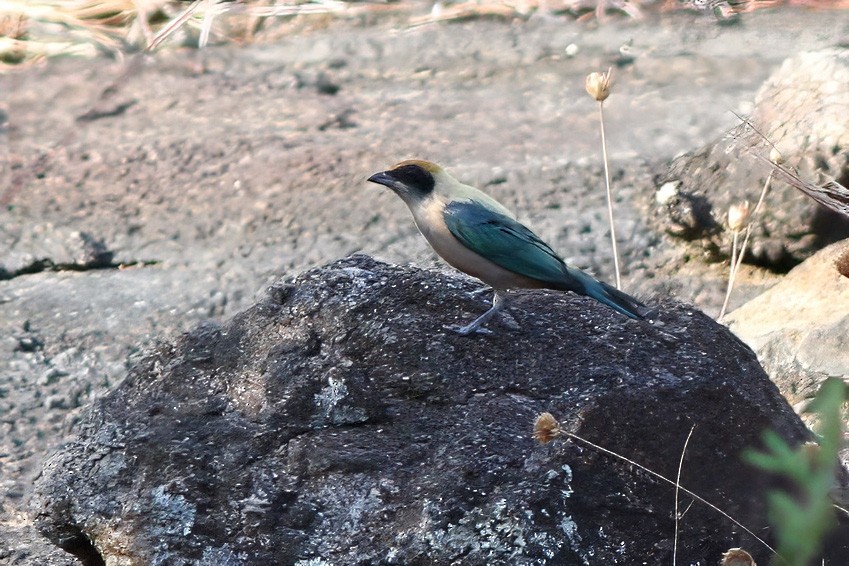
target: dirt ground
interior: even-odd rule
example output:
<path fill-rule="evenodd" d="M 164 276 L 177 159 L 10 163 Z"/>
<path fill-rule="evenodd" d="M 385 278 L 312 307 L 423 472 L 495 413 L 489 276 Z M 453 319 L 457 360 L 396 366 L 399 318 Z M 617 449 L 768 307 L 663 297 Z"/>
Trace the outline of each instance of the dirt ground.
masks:
<path fill-rule="evenodd" d="M 247 307 L 272 280 L 361 251 L 392 262 L 439 266 L 396 197 L 364 182 L 368 175 L 414 155 L 441 163 L 462 180 L 486 189 L 513 210 L 568 259 L 604 279 L 612 279 L 595 102 L 584 93 L 585 74 L 613 66 L 617 84 L 605 107 L 626 289 L 646 297 L 670 293 L 715 315 L 724 294 L 724 268 L 687 259 L 673 243 L 646 227 L 645 214 L 655 190 L 654 179 L 678 153 L 696 149 L 737 124 L 733 112 L 748 113 L 755 91 L 788 55 L 849 41 L 849 14 L 784 9 L 747 14 L 735 25 L 718 25 L 711 15 L 678 13 L 640 21 L 615 20 L 600 26 L 542 15 L 515 22 L 484 20 L 406 28 L 394 20 L 338 20 L 271 44 L 167 50 L 122 61 L 65 59 L 0 77 L 0 123 L 6 122 L 0 218 L 0 560 L 15 564 L 72 564 L 35 535 L 27 514 L 28 489 L 44 458 L 68 437 L 85 406 L 120 381 L 131 364 L 154 342 L 166 340 L 206 319 L 224 319 Z M 773 282 L 777 276 L 751 271 L 736 304 Z M 114 92 L 100 99 L 103 89 L 114 82 Z"/>

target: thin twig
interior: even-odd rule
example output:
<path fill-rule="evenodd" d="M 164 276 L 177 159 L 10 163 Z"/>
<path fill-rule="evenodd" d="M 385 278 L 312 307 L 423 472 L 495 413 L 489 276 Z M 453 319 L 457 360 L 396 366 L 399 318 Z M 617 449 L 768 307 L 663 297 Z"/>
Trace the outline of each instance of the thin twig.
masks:
<path fill-rule="evenodd" d="M 679 500 L 680 482 L 684 457 L 685 456 L 688 444 L 695 428 L 695 423 L 691 428 L 691 429 L 685 441 L 682 451 L 680 459 L 676 478 L 675 501 L 674 505 L 675 519 L 674 544 L 673 549 L 673 558 L 672 565 L 676 566 L 677 562 L 677 555 L 679 531 L 679 522 L 680 516 L 678 511 L 679 507 Z"/>
<path fill-rule="evenodd" d="M 213 22 L 216 16 L 227 10 L 223 7 L 220 8 L 216 1 L 217 0 L 204 0 L 203 15 L 198 41 L 198 48 L 201 49 L 207 45 L 212 28 Z"/>
<path fill-rule="evenodd" d="M 756 206 L 755 207 L 753 213 L 753 218 L 757 215 L 762 205 L 764 200 L 773 176 L 774 171 L 771 170 L 768 175 Z"/>
<path fill-rule="evenodd" d="M 734 230 L 732 238 L 732 254 L 731 258 L 729 276 L 726 293 L 722 307 L 717 319 L 717 320 L 721 320 L 724 316 L 726 312 L 733 287 L 736 274 L 736 267 L 738 263 L 737 258 L 737 246 L 739 230 Z"/>
<path fill-rule="evenodd" d="M 738 255 L 736 252 L 736 244 L 737 232 L 734 233 L 734 241 L 732 251 L 732 255 L 728 286 L 725 299 L 718 320 L 722 319 L 725 313 L 730 297 L 736 277 L 743 260 L 747 246 L 755 221 L 764 201 L 773 177 L 773 171 L 770 171 L 765 182 L 758 201 L 746 226 L 744 238 Z"/>
<path fill-rule="evenodd" d="M 690 490 L 652 470 L 628 458 L 560 428 L 560 434 L 577 441 L 603 453 L 626 462 L 655 477 L 665 482 L 674 486 L 720 514 L 729 520 L 755 539 L 767 549 L 774 554 L 774 556 L 784 564 L 788 564 L 786 560 L 772 547 L 765 541 L 748 528 L 721 509 Z"/>
<path fill-rule="evenodd" d="M 156 35 L 146 48 L 147 51 L 154 51 L 163 41 L 185 24 L 199 7 L 204 0 L 194 0 L 182 13 L 168 22 L 163 28 L 158 31 Z"/>
<path fill-rule="evenodd" d="M 817 184 L 803 180 L 792 168 L 788 168 L 777 162 L 771 156 L 763 155 L 759 152 L 750 150 L 751 155 L 769 166 L 777 179 L 786 183 L 796 188 L 820 204 L 844 216 L 849 216 L 849 188 L 845 187 L 833 179 L 822 184 Z M 776 145 L 753 125 L 750 120 L 734 113 L 743 123 L 744 127 L 753 131 L 765 141 L 774 151 L 778 152 Z"/>

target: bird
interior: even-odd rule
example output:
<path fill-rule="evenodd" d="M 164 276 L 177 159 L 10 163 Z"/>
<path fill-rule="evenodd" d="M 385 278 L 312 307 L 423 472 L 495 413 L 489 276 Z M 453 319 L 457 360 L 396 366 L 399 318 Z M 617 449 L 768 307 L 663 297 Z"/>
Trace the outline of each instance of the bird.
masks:
<path fill-rule="evenodd" d="M 407 205 L 420 232 L 440 257 L 453 267 L 484 282 L 494 290 L 492 307 L 466 326 L 446 327 L 464 336 L 477 332 L 490 333 L 483 325 L 506 306 L 508 290 L 520 288 L 562 290 L 588 296 L 632 319 L 644 319 L 651 310 L 643 303 L 567 263 L 546 243 L 518 220 L 508 209 L 484 192 L 458 181 L 437 164 L 425 160 L 412 159 L 399 162 L 387 170 L 371 175 L 366 181 L 388 187 Z"/>

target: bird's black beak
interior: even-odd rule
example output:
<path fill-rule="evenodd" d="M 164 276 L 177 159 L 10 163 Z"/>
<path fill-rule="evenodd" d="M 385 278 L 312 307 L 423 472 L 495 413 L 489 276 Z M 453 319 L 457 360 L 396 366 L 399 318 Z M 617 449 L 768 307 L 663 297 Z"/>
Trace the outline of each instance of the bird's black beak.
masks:
<path fill-rule="evenodd" d="M 387 172 L 385 171 L 383 172 L 375 173 L 368 178 L 367 181 L 386 186 L 386 187 L 393 188 L 397 185 L 397 181 Z"/>

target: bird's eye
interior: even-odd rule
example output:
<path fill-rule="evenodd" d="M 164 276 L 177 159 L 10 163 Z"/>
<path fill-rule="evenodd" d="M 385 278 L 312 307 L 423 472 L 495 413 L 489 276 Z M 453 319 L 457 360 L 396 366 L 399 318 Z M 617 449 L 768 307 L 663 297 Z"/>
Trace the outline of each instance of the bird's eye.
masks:
<path fill-rule="evenodd" d="M 420 166 L 415 164 L 407 164 L 392 170 L 391 175 L 397 180 L 407 186 L 421 191 L 427 194 L 433 190 L 435 182 L 432 174 Z"/>

